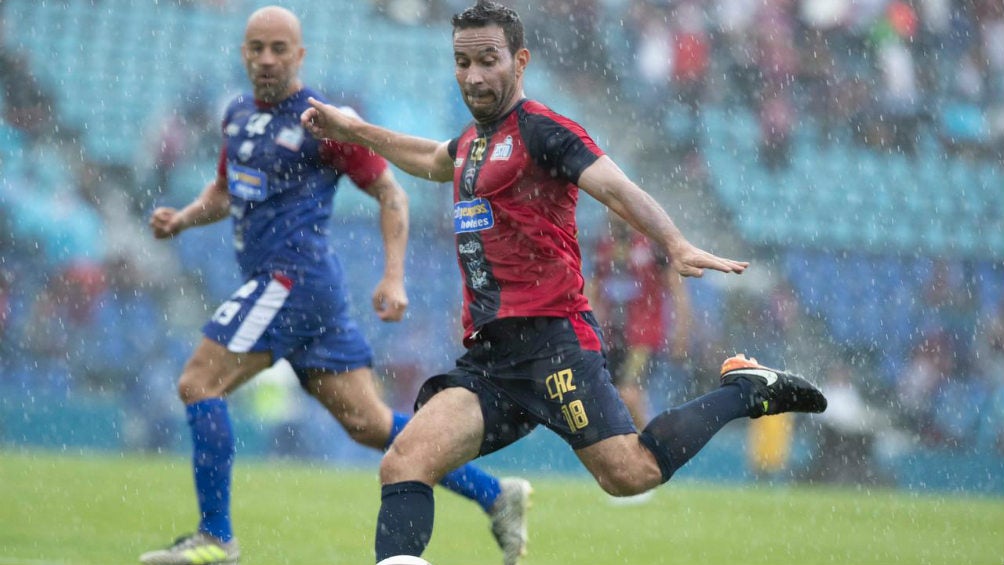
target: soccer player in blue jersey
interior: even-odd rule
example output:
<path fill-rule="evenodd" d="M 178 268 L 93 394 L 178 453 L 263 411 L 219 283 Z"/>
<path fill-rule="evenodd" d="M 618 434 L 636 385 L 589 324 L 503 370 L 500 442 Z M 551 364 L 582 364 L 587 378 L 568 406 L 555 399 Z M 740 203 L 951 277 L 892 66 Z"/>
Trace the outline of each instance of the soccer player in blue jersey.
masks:
<path fill-rule="evenodd" d="M 420 391 L 415 416 L 385 454 L 380 467 L 382 490 L 375 545 L 377 561 L 398 562 L 401 556 L 421 556 L 432 535 L 434 513 L 433 484 L 451 468 L 515 443 L 540 424 L 562 437 L 604 490 L 617 497 L 643 493 L 667 481 L 729 421 L 792 411 L 822 412 L 827 400 L 817 388 L 803 378 L 761 365 L 739 354 L 722 363 L 720 388 L 657 415 L 639 432 L 611 380 L 605 363 L 603 337 L 585 296 L 575 212 L 580 187 L 648 237 L 667 255 L 670 269 L 683 276 L 701 276 L 707 269 L 740 275 L 749 263 L 719 257 L 691 245 L 658 203 L 623 173 L 579 124 L 524 96 L 523 77 L 530 60 L 519 15 L 509 8 L 483 0 L 453 18 L 454 75 L 473 120 L 453 140 L 439 141 L 396 133 L 314 100 L 300 121 L 316 138 L 331 138 L 368 146 L 414 176 L 453 184 L 456 254 L 463 286 L 464 353 L 451 370 L 427 380 Z"/>
<path fill-rule="evenodd" d="M 240 554 L 230 521 L 230 482 L 236 447 L 225 397 L 281 357 L 289 361 L 305 390 L 323 404 L 356 442 L 378 449 L 387 448 L 409 418 L 393 411 L 380 399 L 374 383 L 371 349 L 350 317 L 342 267 L 329 246 L 329 222 L 337 182 L 343 174 L 379 202 L 385 261 L 383 277 L 373 294 L 373 307 L 382 321 L 400 321 L 409 302 L 402 279 L 408 229 L 407 199 L 383 158 L 358 145 L 317 140 L 304 132 L 299 120 L 311 97 L 321 99 L 321 94 L 303 85 L 297 75 L 305 54 L 298 18 L 286 9 L 272 6 L 253 12 L 248 21 L 241 52 L 254 93 L 239 96 L 228 105 L 223 122 L 224 141 L 216 177 L 193 202 L 180 210 L 164 207 L 154 210 L 150 223 L 155 238 L 170 238 L 190 228 L 232 217 L 237 261 L 246 282 L 218 308 L 203 330 L 204 336 L 182 372 L 177 389 L 186 409 L 194 447 L 193 466 L 200 520 L 196 533 L 183 536 L 166 549 L 147 552 L 140 557 L 142 563 L 172 565 L 236 563 Z M 503 551 L 505 565 L 513 565 L 525 550 L 528 482 L 517 478 L 498 479 L 469 464 L 446 474 L 441 484 L 479 503 L 491 518 L 493 533 Z"/>

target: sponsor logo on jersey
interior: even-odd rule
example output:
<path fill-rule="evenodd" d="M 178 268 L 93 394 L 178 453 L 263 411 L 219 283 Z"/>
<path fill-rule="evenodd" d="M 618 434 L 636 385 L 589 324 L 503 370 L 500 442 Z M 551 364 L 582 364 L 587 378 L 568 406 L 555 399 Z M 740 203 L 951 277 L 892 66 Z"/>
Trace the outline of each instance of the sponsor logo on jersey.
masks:
<path fill-rule="evenodd" d="M 228 189 L 233 196 L 250 201 L 264 201 L 267 195 L 268 185 L 268 178 L 266 174 L 258 170 L 242 166 L 232 163 L 228 163 L 227 170 Z"/>
<path fill-rule="evenodd" d="M 294 152 L 299 151 L 304 140 L 305 134 L 301 126 L 296 126 L 292 127 L 283 127 L 275 139 L 275 143 Z"/>
<path fill-rule="evenodd" d="M 471 285 L 474 289 L 479 290 L 487 286 L 488 284 L 488 276 L 486 272 L 480 269 L 471 273 L 470 277 L 470 281 Z"/>
<path fill-rule="evenodd" d="M 489 159 L 490 161 L 503 160 L 508 160 L 512 154 L 513 144 L 512 136 L 506 136 L 503 142 L 494 146 L 492 153 Z"/>
<path fill-rule="evenodd" d="M 458 245 L 458 252 L 463 255 L 472 255 L 480 253 L 482 249 L 481 243 L 475 240 L 462 243 Z"/>
<path fill-rule="evenodd" d="M 474 190 L 474 180 L 476 173 L 476 169 L 473 167 L 469 167 L 463 171 L 463 182 L 464 196 L 473 196 Z"/>
<path fill-rule="evenodd" d="M 246 140 L 242 142 L 238 150 L 238 157 L 242 162 L 246 162 L 252 157 L 254 149 L 255 143 L 250 140 Z"/>
<path fill-rule="evenodd" d="M 472 144 L 470 160 L 474 162 L 482 161 L 487 145 L 487 138 L 483 137 L 477 137 Z"/>
<path fill-rule="evenodd" d="M 268 125 L 273 120 L 273 115 L 269 113 L 254 113 L 249 118 L 244 128 L 248 136 L 251 137 L 264 134 Z"/>
<path fill-rule="evenodd" d="M 461 201 L 454 204 L 454 221 L 455 233 L 464 233 L 481 231 L 494 227 L 494 216 L 489 202 L 481 197 L 473 200 Z"/>

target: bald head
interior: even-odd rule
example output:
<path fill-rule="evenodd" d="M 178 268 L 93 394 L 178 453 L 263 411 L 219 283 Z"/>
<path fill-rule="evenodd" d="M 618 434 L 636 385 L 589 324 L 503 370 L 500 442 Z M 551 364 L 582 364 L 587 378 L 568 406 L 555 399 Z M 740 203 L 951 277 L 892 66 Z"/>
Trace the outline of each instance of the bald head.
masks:
<path fill-rule="evenodd" d="M 255 98 L 262 102 L 275 104 L 303 88 L 298 75 L 305 51 L 302 45 L 302 35 L 300 21 L 293 13 L 284 8 L 276 6 L 267 6 L 252 13 L 248 20 L 242 49 L 242 53 L 249 79 L 253 86 Z"/>
<path fill-rule="evenodd" d="M 298 46 L 302 43 L 302 35 L 300 22 L 296 15 L 287 9 L 282 7 L 273 5 L 261 8 L 252 13 L 248 20 L 247 24 L 245 38 L 251 31 L 261 27 L 272 27 L 285 29 L 291 37 L 295 37 Z"/>

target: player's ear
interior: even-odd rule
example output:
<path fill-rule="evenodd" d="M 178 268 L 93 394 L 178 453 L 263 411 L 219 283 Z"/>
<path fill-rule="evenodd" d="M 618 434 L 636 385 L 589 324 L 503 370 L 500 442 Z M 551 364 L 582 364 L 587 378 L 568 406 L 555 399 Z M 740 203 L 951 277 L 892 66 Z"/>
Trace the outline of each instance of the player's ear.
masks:
<path fill-rule="evenodd" d="M 517 77 L 521 77 L 531 58 L 529 50 L 525 47 L 520 49 L 515 53 L 514 57 L 516 68 L 515 70 Z"/>

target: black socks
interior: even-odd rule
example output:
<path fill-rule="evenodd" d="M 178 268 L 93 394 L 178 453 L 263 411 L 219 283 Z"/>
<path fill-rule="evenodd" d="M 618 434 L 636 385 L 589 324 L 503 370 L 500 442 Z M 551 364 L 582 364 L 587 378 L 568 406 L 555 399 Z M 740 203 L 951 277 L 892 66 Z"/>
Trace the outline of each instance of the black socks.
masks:
<path fill-rule="evenodd" d="M 420 556 L 430 541 L 434 519 L 433 488 L 419 481 L 407 481 L 382 486 L 381 507 L 378 515 L 375 545 L 377 562 L 393 556 L 402 555 Z"/>

